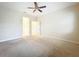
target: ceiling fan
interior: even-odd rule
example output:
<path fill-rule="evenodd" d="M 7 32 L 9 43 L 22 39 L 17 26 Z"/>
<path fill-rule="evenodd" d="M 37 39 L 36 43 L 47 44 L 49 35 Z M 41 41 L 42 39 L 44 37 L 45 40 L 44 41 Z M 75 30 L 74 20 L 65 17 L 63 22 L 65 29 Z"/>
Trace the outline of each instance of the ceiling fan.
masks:
<path fill-rule="evenodd" d="M 37 9 L 40 13 L 41 12 L 43 11 L 40 9 L 45 8 L 47 7 L 45 6 L 41 6 L 39 7 L 37 2 L 34 2 L 34 7 L 28 7 L 28 9 L 35 9 L 33 11 L 34 13 Z"/>

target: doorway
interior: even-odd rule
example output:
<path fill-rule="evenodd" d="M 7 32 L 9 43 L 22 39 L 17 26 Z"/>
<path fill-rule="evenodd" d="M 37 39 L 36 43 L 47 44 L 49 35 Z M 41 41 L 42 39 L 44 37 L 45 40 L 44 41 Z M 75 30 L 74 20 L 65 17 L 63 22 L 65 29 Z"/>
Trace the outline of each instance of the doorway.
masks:
<path fill-rule="evenodd" d="M 23 27 L 22 25 L 23 29 L 22 37 L 23 36 L 29 36 L 30 35 L 29 31 L 30 33 L 30 27 L 29 29 L 30 24 L 28 23 L 30 23 L 30 19 L 27 17 L 23 17 L 22 22 Z"/>
<path fill-rule="evenodd" d="M 27 17 L 23 17 L 23 22 L 22 20 L 23 24 L 22 22 L 23 26 L 23 31 L 22 36 L 25 36 L 23 37 L 28 36 L 39 36 L 40 34 L 40 21 L 36 20 L 32 20 Z"/>
<path fill-rule="evenodd" d="M 31 22 L 32 26 L 32 36 L 39 36 L 40 34 L 40 22 L 38 21 L 33 21 Z"/>

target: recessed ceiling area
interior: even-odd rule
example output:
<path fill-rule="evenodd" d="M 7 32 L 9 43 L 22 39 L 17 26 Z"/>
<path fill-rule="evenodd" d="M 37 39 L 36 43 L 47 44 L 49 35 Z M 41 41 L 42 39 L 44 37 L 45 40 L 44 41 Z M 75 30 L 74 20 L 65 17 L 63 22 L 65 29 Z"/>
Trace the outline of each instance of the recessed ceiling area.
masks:
<path fill-rule="evenodd" d="M 38 6 L 46 5 L 46 8 L 40 9 L 44 12 L 40 13 L 39 11 L 36 11 L 34 14 L 32 9 L 28 9 L 27 7 L 34 7 L 34 3 L 32 2 L 9 2 L 11 3 L 7 2 L 2 2 L 1 1 L 0 6 L 8 8 L 22 12 L 26 12 L 26 13 L 31 15 L 38 16 L 42 15 L 53 12 L 54 11 L 62 9 L 76 4 L 76 2 L 37 2 L 38 4 Z"/>

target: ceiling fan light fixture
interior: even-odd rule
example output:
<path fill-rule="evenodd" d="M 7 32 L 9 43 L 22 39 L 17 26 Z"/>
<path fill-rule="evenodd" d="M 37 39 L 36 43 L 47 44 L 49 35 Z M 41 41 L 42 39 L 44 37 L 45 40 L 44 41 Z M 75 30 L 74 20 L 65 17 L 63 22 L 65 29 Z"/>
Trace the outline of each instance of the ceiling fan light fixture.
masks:
<path fill-rule="evenodd" d="M 28 7 L 28 9 L 34 9 L 33 12 L 34 13 L 37 9 L 40 13 L 41 12 L 43 11 L 40 9 L 45 8 L 47 7 L 45 6 L 41 6 L 39 7 L 37 2 L 34 2 L 34 6 L 36 7 Z"/>

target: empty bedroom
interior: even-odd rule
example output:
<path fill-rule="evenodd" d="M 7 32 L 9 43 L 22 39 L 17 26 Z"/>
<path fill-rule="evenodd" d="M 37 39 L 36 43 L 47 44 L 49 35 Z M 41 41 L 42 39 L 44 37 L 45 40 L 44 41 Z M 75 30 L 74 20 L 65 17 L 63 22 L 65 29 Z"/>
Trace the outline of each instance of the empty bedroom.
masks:
<path fill-rule="evenodd" d="M 79 3 L 77 2 L 0 2 L 0 57 L 79 57 Z"/>

